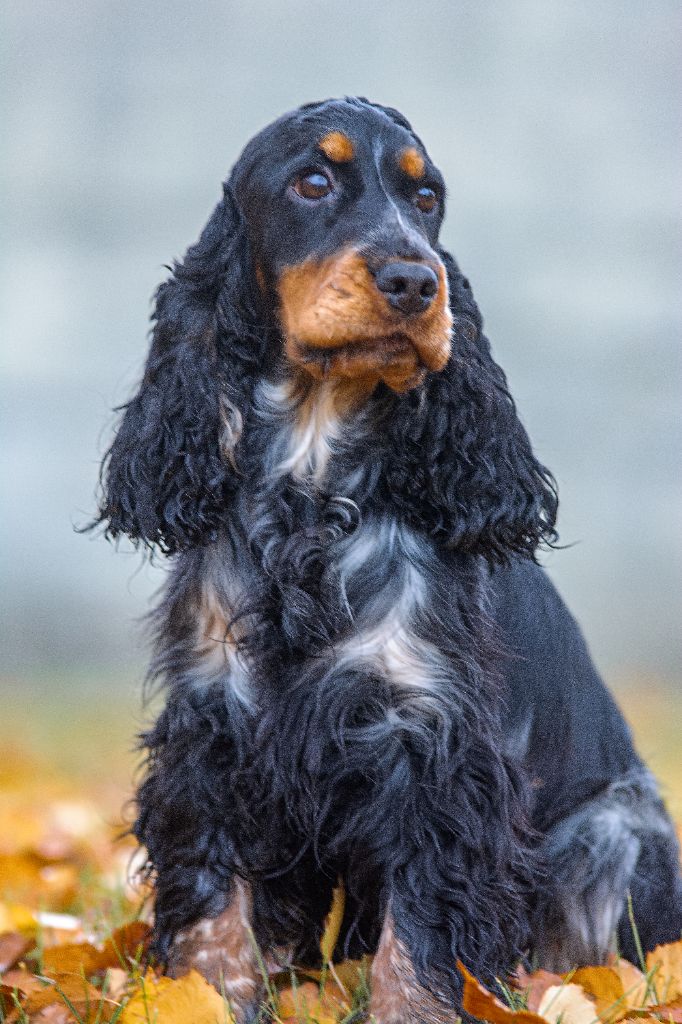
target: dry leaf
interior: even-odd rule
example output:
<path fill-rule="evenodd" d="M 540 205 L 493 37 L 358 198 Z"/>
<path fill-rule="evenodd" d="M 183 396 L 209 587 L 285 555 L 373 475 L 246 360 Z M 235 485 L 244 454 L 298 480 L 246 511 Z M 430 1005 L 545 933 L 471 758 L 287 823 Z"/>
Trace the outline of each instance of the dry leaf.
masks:
<path fill-rule="evenodd" d="M 34 944 L 32 939 L 28 938 L 20 933 L 12 931 L 0 934 L 0 973 L 3 973 L 13 966 L 27 954 Z"/>
<path fill-rule="evenodd" d="M 31 1024 L 78 1024 L 78 1020 L 68 1009 L 64 1004 L 60 1005 L 52 1004 L 30 1017 Z"/>
<path fill-rule="evenodd" d="M 525 995 L 527 1009 L 534 1013 L 538 1013 L 538 1007 L 547 989 L 553 985 L 561 985 L 563 981 L 561 976 L 552 972 L 540 969 L 530 974 L 521 967 L 516 970 L 514 978 L 514 985 L 517 990 Z"/>
<path fill-rule="evenodd" d="M 581 985 L 570 983 L 565 983 L 561 985 L 550 986 L 546 991 L 539 1005 L 538 1014 L 551 1024 L 556 1024 L 560 1021 L 564 1024 L 592 1024 L 597 1015 L 595 1005 L 588 997 Z"/>
<path fill-rule="evenodd" d="M 32 992 L 39 992 L 44 990 L 44 984 L 33 974 L 23 968 L 15 968 L 4 973 L 2 980 L 3 984 L 13 990 L 17 990 L 22 998 Z"/>
<path fill-rule="evenodd" d="M 647 954 L 646 961 L 647 971 L 654 972 L 652 980 L 658 999 L 665 1003 L 682 998 L 682 940 L 657 947 Z"/>
<path fill-rule="evenodd" d="M 90 943 L 69 943 L 52 946 L 44 951 L 43 960 L 44 973 L 50 975 L 60 972 L 82 973 L 89 976 L 103 973 L 108 968 L 127 966 L 130 959 L 134 959 L 140 950 L 144 949 L 149 939 L 150 927 L 142 922 L 138 921 L 116 930 L 102 947 L 98 948 Z"/>
<path fill-rule="evenodd" d="M 198 973 L 193 970 L 176 980 L 165 977 L 156 978 L 150 971 L 140 983 L 140 989 L 127 1004 L 119 1020 L 119 1024 L 148 1024 L 150 1020 L 157 1024 L 222 1024 L 230 1018 L 225 1002 L 215 989 Z"/>
<path fill-rule="evenodd" d="M 597 1012 L 603 1022 L 614 1022 L 622 1019 L 629 1013 L 631 1006 L 626 997 L 622 979 L 618 971 L 613 967 L 598 966 L 581 968 L 566 975 L 570 980 L 582 986 L 585 991 L 595 999 Z"/>
<path fill-rule="evenodd" d="M 331 961 L 340 932 L 345 909 L 345 888 L 341 882 L 334 888 L 331 907 L 325 921 L 323 934 L 320 944 L 320 949 L 324 962 Z"/>
<path fill-rule="evenodd" d="M 281 1020 L 306 1023 L 312 1020 L 320 1024 L 334 1024 L 349 1013 L 350 1005 L 343 992 L 335 983 L 328 980 L 321 994 L 318 984 L 309 980 L 294 987 L 286 988 L 279 993 L 278 1014 Z"/>
<path fill-rule="evenodd" d="M 537 1014 L 525 1009 L 513 1010 L 492 994 L 472 975 L 459 960 L 457 965 L 464 979 L 463 997 L 462 1004 L 465 1011 L 478 1019 L 487 1021 L 491 1024 L 546 1024 L 545 1019 Z"/>
<path fill-rule="evenodd" d="M 643 1009 L 656 1001 L 646 977 L 638 968 L 625 959 L 619 958 L 609 965 L 617 972 L 623 986 L 623 997 L 625 1005 L 632 1009 Z"/>
<path fill-rule="evenodd" d="M 665 1022 L 671 1021 L 675 1024 L 682 1024 L 682 998 L 662 1005 L 655 1005 L 650 1007 L 650 1014 L 655 1015 Z"/>
<path fill-rule="evenodd" d="M 23 932 L 32 933 L 36 931 L 36 917 L 29 907 L 24 905 L 0 903 L 0 931 L 4 932 L 18 930 Z"/>
<path fill-rule="evenodd" d="M 51 947 L 45 950 L 43 956 L 43 973 L 49 977 L 61 973 L 83 974 L 88 977 L 104 971 L 109 964 L 108 960 L 102 963 L 103 953 L 90 943 L 70 943 Z"/>
<path fill-rule="evenodd" d="M 112 967 L 107 970 L 102 988 L 107 997 L 119 1003 L 130 986 L 131 980 L 128 971 L 117 967 Z"/>
<path fill-rule="evenodd" d="M 128 965 L 129 961 L 139 959 L 140 955 L 145 952 L 149 944 L 151 936 L 151 927 L 144 922 L 138 920 L 116 929 L 104 945 L 103 953 L 107 961 L 107 966 L 114 967 Z"/>
<path fill-rule="evenodd" d="M 95 1021 L 104 1022 L 109 1020 L 117 1008 L 115 1003 L 103 997 L 102 993 L 78 974 L 63 973 L 56 976 L 53 983 L 38 991 L 31 991 L 21 1009 L 32 1020 L 50 1020 L 43 1012 L 52 1007 L 67 1008 L 69 1002 L 80 1018 L 80 1024 L 90 1024 Z M 43 1017 L 38 1017 L 41 1012 Z"/>

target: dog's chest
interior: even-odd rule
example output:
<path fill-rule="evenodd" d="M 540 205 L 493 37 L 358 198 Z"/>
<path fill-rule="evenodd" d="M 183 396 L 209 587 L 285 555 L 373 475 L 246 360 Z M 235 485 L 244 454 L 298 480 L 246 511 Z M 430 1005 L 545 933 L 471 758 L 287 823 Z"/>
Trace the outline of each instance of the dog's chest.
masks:
<path fill-rule="evenodd" d="M 435 683 L 441 661 L 438 649 L 428 636 L 431 600 L 428 563 L 432 554 L 428 542 L 408 528 L 388 518 L 370 520 L 359 527 L 353 535 L 339 545 L 335 557 L 335 574 L 352 623 L 334 646 L 333 657 L 337 670 L 364 667 L 400 687 L 430 688 Z"/>

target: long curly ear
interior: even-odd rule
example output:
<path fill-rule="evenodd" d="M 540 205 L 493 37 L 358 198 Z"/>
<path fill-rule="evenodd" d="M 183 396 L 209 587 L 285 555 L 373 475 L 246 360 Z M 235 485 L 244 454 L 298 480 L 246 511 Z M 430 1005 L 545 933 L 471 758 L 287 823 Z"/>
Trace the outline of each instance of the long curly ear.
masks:
<path fill-rule="evenodd" d="M 557 490 L 553 476 L 535 457 L 527 434 L 519 419 L 502 370 L 492 357 L 489 343 L 482 331 L 482 320 L 467 281 L 449 254 L 441 252 L 448 274 L 453 322 L 452 355 L 443 372 L 429 376 L 425 388 L 402 396 L 395 414 L 387 419 L 385 483 L 394 502 L 403 509 L 408 518 L 454 549 L 479 553 L 494 562 L 505 561 L 513 551 L 532 556 L 540 543 L 556 541 Z"/>
<path fill-rule="evenodd" d="M 236 447 L 248 405 L 256 367 L 262 359 L 266 333 L 257 329 L 252 269 L 241 218 L 229 185 L 198 240 L 157 291 L 151 348 L 139 390 L 127 406 L 114 441 L 104 459 L 101 472 L 102 498 L 96 524 L 106 522 L 108 537 L 123 534 L 168 553 L 206 542 L 214 537 L 238 478 Z"/>

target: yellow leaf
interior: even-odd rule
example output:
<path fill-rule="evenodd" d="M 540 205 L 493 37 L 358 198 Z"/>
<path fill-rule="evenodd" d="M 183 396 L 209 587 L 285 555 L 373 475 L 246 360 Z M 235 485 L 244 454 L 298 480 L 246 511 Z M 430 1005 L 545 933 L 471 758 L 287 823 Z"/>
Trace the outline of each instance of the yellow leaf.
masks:
<path fill-rule="evenodd" d="M 546 991 L 540 1003 L 538 1010 L 539 1015 L 552 1024 L 557 1024 L 558 1020 L 565 1024 L 592 1024 L 597 1015 L 595 1004 L 590 1000 L 581 986 L 577 984 L 568 983 L 557 986 L 550 986 Z"/>
<path fill-rule="evenodd" d="M 661 1003 L 668 1002 L 682 998 L 682 940 L 657 947 L 646 956 L 646 965 L 649 972 L 655 971 L 652 978 L 658 999 Z"/>
<path fill-rule="evenodd" d="M 603 1022 L 617 1022 L 626 1016 L 631 1007 L 625 996 L 623 982 L 619 973 L 614 967 L 598 966 L 581 968 L 574 972 L 570 972 L 567 976 L 573 982 L 581 986 L 586 993 L 595 998 L 597 1012 Z"/>
<path fill-rule="evenodd" d="M 331 961 L 334 949 L 338 940 L 345 909 L 345 890 L 343 885 L 340 881 L 339 884 L 334 888 L 331 907 L 325 921 L 324 932 L 320 944 L 320 948 L 324 962 Z"/>
<path fill-rule="evenodd" d="M 223 1024 L 232 1019 L 225 1002 L 215 989 L 197 972 L 193 970 L 179 979 L 156 978 L 150 971 L 140 983 L 140 989 L 127 1004 L 120 1018 L 120 1024 L 149 1024 L 150 1020 L 156 1024 Z"/>
<path fill-rule="evenodd" d="M 26 906 L 18 904 L 10 904 L 0 903 L 0 932 L 19 930 L 19 931 L 31 933 L 36 931 L 37 925 L 36 919 L 32 911 Z"/>

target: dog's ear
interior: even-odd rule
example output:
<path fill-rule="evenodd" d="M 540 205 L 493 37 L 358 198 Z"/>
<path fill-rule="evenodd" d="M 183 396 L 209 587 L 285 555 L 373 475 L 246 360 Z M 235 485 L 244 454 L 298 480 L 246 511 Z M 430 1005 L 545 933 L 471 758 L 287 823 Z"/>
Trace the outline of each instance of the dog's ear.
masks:
<path fill-rule="evenodd" d="M 258 331 L 255 293 L 249 251 L 239 212 L 229 184 L 200 237 L 156 294 L 151 348 L 138 392 L 127 405 L 115 439 L 104 459 L 101 474 L 102 497 L 96 523 L 106 523 L 109 537 L 123 535 L 170 553 L 212 540 L 237 483 L 239 470 L 238 442 L 256 373 L 263 356 L 265 331 Z"/>
<path fill-rule="evenodd" d="M 557 490 L 552 475 L 535 457 L 527 434 L 519 419 L 502 370 L 492 357 L 489 343 L 482 331 L 482 319 L 468 283 L 449 254 L 441 252 L 447 270 L 453 319 L 452 354 L 443 372 L 430 375 L 424 387 L 401 397 L 397 413 L 387 420 L 386 483 L 392 498 L 411 520 L 456 550 L 480 553 L 493 562 L 506 561 L 512 552 L 533 556 L 539 544 L 556 541 Z"/>

